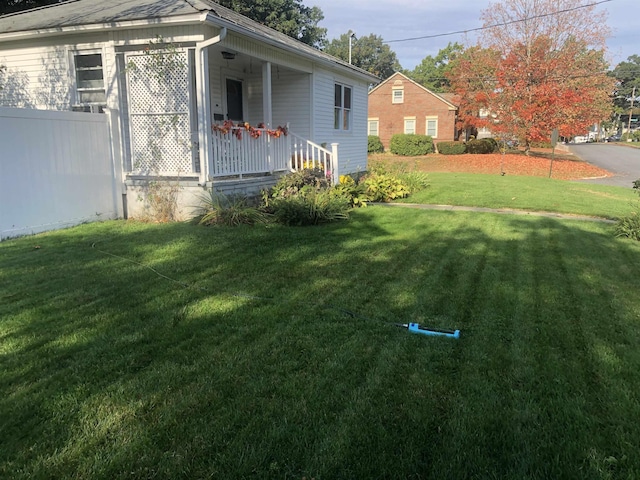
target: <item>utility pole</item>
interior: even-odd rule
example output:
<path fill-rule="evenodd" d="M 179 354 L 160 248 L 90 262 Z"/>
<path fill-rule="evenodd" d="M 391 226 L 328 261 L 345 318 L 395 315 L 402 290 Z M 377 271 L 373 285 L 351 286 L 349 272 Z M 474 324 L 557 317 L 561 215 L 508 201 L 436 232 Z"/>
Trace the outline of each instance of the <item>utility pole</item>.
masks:
<path fill-rule="evenodd" d="M 352 62 L 352 40 L 356 40 L 355 32 L 350 32 L 349 39 L 349 46 L 348 59 L 348 63 L 351 64 Z"/>
<path fill-rule="evenodd" d="M 633 110 L 633 107 L 635 96 L 636 87 L 634 85 L 631 98 L 631 104 L 629 117 L 627 137 L 627 141 L 631 141 L 631 122 Z"/>

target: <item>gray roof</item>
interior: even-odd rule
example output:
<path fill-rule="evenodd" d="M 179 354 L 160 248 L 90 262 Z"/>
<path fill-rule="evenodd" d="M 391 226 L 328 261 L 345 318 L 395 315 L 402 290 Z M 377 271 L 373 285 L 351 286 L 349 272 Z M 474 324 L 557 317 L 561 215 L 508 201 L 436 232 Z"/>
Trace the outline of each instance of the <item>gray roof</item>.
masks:
<path fill-rule="evenodd" d="M 74 27 L 94 25 L 108 25 L 120 22 L 162 19 L 197 15 L 201 13 L 208 13 L 208 19 L 215 23 L 242 34 L 254 34 L 273 45 L 297 51 L 305 56 L 333 64 L 350 70 L 360 76 L 367 76 L 371 82 L 377 79 L 374 75 L 263 25 L 218 4 L 211 0 L 72 0 L 17 13 L 0 16 L 0 41 L 15 38 L 14 34 L 46 31 L 50 34 L 51 30 L 60 29 L 60 34 L 68 34 L 68 30 Z"/>

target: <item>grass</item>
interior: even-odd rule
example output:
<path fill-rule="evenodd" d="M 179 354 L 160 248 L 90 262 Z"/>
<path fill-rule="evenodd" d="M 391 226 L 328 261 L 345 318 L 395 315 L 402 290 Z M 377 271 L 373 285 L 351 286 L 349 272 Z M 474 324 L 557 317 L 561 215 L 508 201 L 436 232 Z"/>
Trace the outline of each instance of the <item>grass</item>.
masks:
<path fill-rule="evenodd" d="M 566 181 L 544 178 L 509 175 L 505 176 L 462 173 L 447 173 L 429 172 L 430 187 L 403 201 L 411 203 L 423 203 L 494 208 L 507 208 L 543 211 L 594 216 L 608 218 L 619 218 L 638 208 L 638 196 L 636 191 L 626 188 Z"/>
<path fill-rule="evenodd" d="M 424 211 L 370 207 L 356 211 L 349 222 L 309 228 L 264 227 L 208 228 L 184 224 L 155 225 L 125 222 L 94 224 L 0 243 L 0 478 L 226 478 L 323 479 L 362 478 L 577 478 L 586 479 L 639 478 L 640 470 L 640 362 L 640 277 L 640 243 L 614 238 L 612 225 L 583 221 L 460 212 Z M 391 324 L 410 321 L 462 331 L 461 340 L 414 336 Z"/>

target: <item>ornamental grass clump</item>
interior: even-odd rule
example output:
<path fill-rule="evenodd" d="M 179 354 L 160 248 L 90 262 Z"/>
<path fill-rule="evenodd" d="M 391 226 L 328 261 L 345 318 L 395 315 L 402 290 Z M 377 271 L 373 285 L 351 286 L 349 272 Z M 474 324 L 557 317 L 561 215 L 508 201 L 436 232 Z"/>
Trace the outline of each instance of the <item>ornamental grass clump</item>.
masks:
<path fill-rule="evenodd" d="M 622 217 L 616 222 L 615 233 L 617 237 L 627 237 L 640 242 L 640 212 L 636 210 Z M 633 188 L 640 192 L 640 179 L 633 181 Z"/>
<path fill-rule="evenodd" d="M 202 195 L 197 217 L 196 217 L 198 224 L 207 226 L 218 225 L 233 226 L 262 224 L 267 223 L 269 219 L 269 215 L 256 206 L 251 205 L 249 201 L 246 197 L 238 195 L 227 196 L 221 193 L 217 192 L 212 188 L 207 195 Z"/>

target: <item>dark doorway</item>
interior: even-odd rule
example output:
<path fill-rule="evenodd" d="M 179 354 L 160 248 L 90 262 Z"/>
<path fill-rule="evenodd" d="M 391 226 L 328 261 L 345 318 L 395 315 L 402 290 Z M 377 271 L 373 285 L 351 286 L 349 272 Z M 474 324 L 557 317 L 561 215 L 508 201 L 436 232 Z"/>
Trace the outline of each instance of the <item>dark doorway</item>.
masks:
<path fill-rule="evenodd" d="M 227 111 L 227 119 L 235 121 L 243 121 L 243 108 L 242 81 L 230 79 L 226 79 L 226 89 Z"/>

